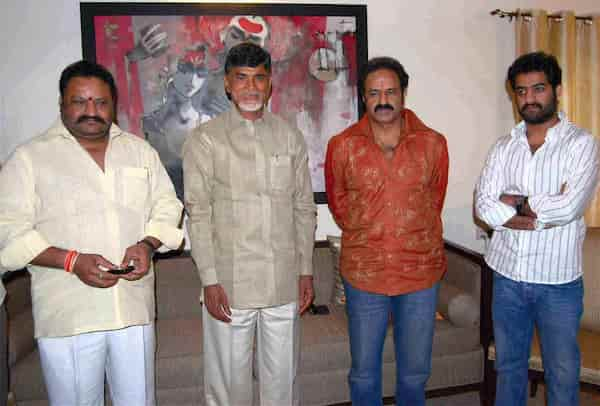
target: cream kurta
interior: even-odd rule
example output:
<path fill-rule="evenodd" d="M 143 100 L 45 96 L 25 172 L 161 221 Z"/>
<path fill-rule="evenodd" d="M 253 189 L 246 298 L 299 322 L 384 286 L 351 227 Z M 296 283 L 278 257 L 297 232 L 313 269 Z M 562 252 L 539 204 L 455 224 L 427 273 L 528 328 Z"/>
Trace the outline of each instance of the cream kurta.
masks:
<path fill-rule="evenodd" d="M 147 142 L 112 125 L 110 131 L 110 141 L 106 151 L 104 173 L 63 125 L 59 122 L 45 133 L 17 149 L 0 172 L 0 271 L 13 270 L 23 267 L 50 246 L 90 253 L 100 254 L 115 264 L 120 263 L 127 248 L 145 236 L 152 236 L 158 239 L 168 248 L 178 248 L 183 237 L 182 230 L 177 228 L 182 206 L 175 196 L 174 188 L 156 152 Z M 146 276 L 137 281 L 120 280 L 115 286 L 106 289 L 91 287 L 80 281 L 78 277 L 61 269 L 29 266 L 32 279 L 32 295 L 36 337 L 59 337 L 95 331 L 110 330 L 149 323 L 154 320 L 154 277 L 152 269 Z"/>
<path fill-rule="evenodd" d="M 316 222 L 316 208 L 313 199 L 306 146 L 302 134 L 282 119 L 266 111 L 260 120 L 252 121 L 244 119 L 233 109 L 202 125 L 189 136 L 183 147 L 184 184 L 186 209 L 189 216 L 188 226 L 191 242 L 192 254 L 204 285 L 219 283 L 223 286 L 232 307 L 242 309 L 274 306 L 296 301 L 298 297 L 298 276 L 312 274 L 312 255 Z"/>

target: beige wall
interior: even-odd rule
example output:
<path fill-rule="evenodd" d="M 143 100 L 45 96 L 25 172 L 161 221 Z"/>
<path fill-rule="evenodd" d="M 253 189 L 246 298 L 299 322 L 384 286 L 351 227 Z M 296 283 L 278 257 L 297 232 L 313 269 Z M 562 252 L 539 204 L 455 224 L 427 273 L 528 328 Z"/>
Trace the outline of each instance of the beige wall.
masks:
<path fill-rule="evenodd" d="M 472 221 L 472 195 L 473 187 L 488 149 L 496 138 L 507 131 L 512 124 L 510 105 L 503 87 L 505 72 L 514 55 L 512 26 L 506 21 L 489 15 L 490 10 L 498 7 L 506 9 L 541 7 L 550 10 L 572 9 L 580 14 L 592 12 L 600 13 L 600 0 L 532 0 L 460 1 L 422 0 L 414 1 L 392 0 L 364 0 L 328 1 L 304 1 L 305 3 L 368 4 L 369 56 L 388 55 L 398 58 L 405 66 L 411 77 L 406 105 L 415 110 L 425 122 L 447 136 L 450 155 L 450 178 L 444 214 L 445 238 L 479 251 L 483 249 L 482 242 L 476 239 L 476 231 Z M 13 148 L 43 130 L 57 117 L 58 79 L 60 72 L 65 65 L 81 57 L 79 2 L 75 0 L 3 0 L 0 18 L 2 65 L 0 71 L 0 162 L 4 161 Z M 325 205 L 319 211 L 318 238 L 339 233 Z M 303 1 L 291 0 L 282 2 L 298 3 Z"/>

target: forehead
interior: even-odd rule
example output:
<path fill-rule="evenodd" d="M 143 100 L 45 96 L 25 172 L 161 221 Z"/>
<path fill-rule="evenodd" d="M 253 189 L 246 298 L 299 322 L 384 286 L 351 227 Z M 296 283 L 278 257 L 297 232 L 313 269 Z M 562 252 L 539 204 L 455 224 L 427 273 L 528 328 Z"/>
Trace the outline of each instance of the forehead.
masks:
<path fill-rule="evenodd" d="M 65 96 L 70 95 L 68 96 L 81 95 L 91 97 L 91 96 L 100 97 L 111 97 L 111 92 L 108 84 L 100 79 L 95 77 L 72 77 L 67 84 L 65 90 Z"/>
<path fill-rule="evenodd" d="M 365 89 L 380 88 L 396 88 L 400 87 L 400 81 L 396 73 L 389 69 L 385 68 L 381 68 L 372 72 L 368 74 L 365 80 Z"/>
<path fill-rule="evenodd" d="M 270 76 L 270 72 L 265 68 L 264 64 L 263 64 L 256 67 L 240 66 L 231 68 L 229 74 L 243 74 L 251 76 L 260 75 L 265 75 Z"/>
<path fill-rule="evenodd" d="M 522 73 L 518 74 L 515 78 L 515 87 L 527 87 L 542 83 L 547 84 L 549 83 L 546 76 L 544 72 L 533 71 L 533 72 Z"/>

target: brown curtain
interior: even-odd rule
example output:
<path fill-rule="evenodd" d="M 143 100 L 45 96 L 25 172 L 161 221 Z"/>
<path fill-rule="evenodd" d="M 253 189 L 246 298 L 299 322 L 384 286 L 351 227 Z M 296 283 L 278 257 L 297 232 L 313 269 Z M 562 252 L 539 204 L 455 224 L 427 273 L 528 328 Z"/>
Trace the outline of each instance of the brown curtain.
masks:
<path fill-rule="evenodd" d="M 527 10 L 530 16 L 518 15 L 516 19 L 515 29 L 516 35 L 516 52 L 517 56 L 530 52 L 539 50 L 556 55 L 563 71 L 562 87 L 561 108 L 570 120 L 589 131 L 596 137 L 600 137 L 600 17 L 595 17 L 592 21 L 576 19 L 573 11 L 559 12 L 560 18 L 548 18 L 548 13 L 544 10 Z M 600 227 L 600 192 L 596 196 L 585 216 L 587 227 Z"/>

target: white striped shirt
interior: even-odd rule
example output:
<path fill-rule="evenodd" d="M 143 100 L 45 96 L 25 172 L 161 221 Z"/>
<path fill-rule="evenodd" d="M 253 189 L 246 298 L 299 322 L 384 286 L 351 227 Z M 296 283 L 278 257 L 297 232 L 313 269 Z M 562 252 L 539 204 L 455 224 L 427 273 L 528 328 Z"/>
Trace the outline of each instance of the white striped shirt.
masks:
<path fill-rule="evenodd" d="M 595 191 L 598 182 L 599 154 L 599 144 L 591 134 L 568 121 L 563 113 L 559 113 L 560 122 L 547 131 L 544 144 L 533 154 L 530 149 L 526 135 L 526 126 L 524 122 L 519 123 L 510 134 L 499 139 L 490 151 L 476 188 L 475 207 L 477 216 L 494 229 L 491 243 L 485 257 L 487 264 L 502 275 L 513 280 L 532 283 L 559 284 L 573 281 L 582 275 L 582 248 L 586 230 L 583 214 Z M 516 209 L 498 200 L 505 193 L 528 196 L 529 205 L 542 223 L 556 226 L 539 231 L 515 230 L 502 226 L 516 214 Z"/>

